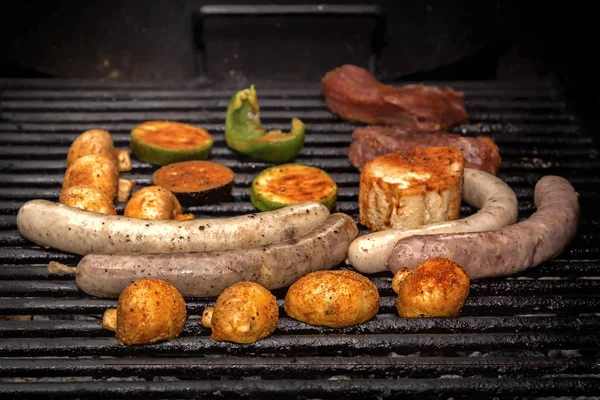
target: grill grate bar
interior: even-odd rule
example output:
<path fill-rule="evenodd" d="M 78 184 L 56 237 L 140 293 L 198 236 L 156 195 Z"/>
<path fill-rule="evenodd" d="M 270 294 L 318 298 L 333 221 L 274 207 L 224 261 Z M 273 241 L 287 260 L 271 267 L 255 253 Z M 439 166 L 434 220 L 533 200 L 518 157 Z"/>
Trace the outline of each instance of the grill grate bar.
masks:
<path fill-rule="evenodd" d="M 176 340 L 141 346 L 121 346 L 116 344 L 113 337 L 77 338 L 21 338 L 17 341 L 10 339 L 0 339 L 0 354 L 6 357 L 87 356 L 126 356 L 160 354 L 180 355 L 191 354 L 229 354 L 233 355 L 272 354 L 282 354 L 300 356 L 349 355 L 380 355 L 392 352 L 400 354 L 425 353 L 441 351 L 448 353 L 475 351 L 480 349 L 509 351 L 526 348 L 530 351 L 536 351 L 586 349 L 597 349 L 600 345 L 600 337 L 595 333 L 581 333 L 577 335 L 570 333 L 539 332 L 513 333 L 497 333 L 423 334 L 361 334 L 360 340 L 352 336 L 335 334 L 323 335 L 282 335 L 274 339 L 270 337 L 248 345 L 242 345 L 225 342 L 216 342 L 205 336 L 181 337 Z"/>
<path fill-rule="evenodd" d="M 474 281 L 471 285 L 470 296 L 493 295 L 571 295 L 575 294 L 594 295 L 600 292 L 600 280 L 580 280 L 540 280 L 536 281 L 516 280 L 508 280 L 496 281 L 482 280 Z M 10 280 L 0 282 L 0 296 L 44 297 L 49 296 L 73 296 L 82 293 L 74 281 L 41 281 L 19 280 L 14 276 L 7 276 Z M 384 278 L 370 278 L 382 294 L 392 294 L 391 287 L 391 280 L 388 276 Z"/>
<path fill-rule="evenodd" d="M 600 322 L 597 318 L 589 316 L 558 315 L 552 316 L 543 315 L 537 316 L 511 316 L 507 317 L 489 316 L 462 316 L 458 318 L 439 318 L 405 319 L 379 315 L 373 319 L 358 326 L 340 329 L 332 329 L 309 325 L 281 315 L 276 334 L 299 335 L 320 335 L 334 332 L 338 334 L 380 334 L 431 333 L 435 334 L 448 333 L 496 333 L 503 332 L 508 329 L 517 332 L 545 332 L 551 330 L 561 329 L 565 332 L 585 332 L 590 333 L 596 331 L 600 328 Z M 89 337 L 104 336 L 109 337 L 114 334 L 102 329 L 100 319 L 87 321 L 81 320 L 36 320 L 23 321 L 0 321 L 0 338 L 69 337 Z M 206 336 L 210 335 L 210 330 L 202 327 L 198 319 L 187 320 L 181 336 L 190 336 L 195 335 Z"/>
<path fill-rule="evenodd" d="M 425 395 L 440 399 L 440 392 L 452 396 L 462 396 L 459 398 L 481 398 L 481 394 L 509 396 L 528 396 L 534 393 L 551 396 L 572 395 L 597 395 L 597 380 L 593 379 L 551 378 L 511 379 L 472 378 L 408 379 L 395 379 L 377 380 L 373 379 L 335 380 L 318 380 L 302 382 L 302 398 L 353 398 L 360 399 L 389 397 L 391 394 L 405 398 L 421 398 Z M 293 396 L 297 394 L 299 382 L 295 380 L 261 381 L 203 381 L 188 380 L 179 382 L 102 382 L 70 383 L 17 383 L 0 386 L 0 394 L 10 394 L 12 398 L 45 398 L 84 397 L 97 396 L 121 398 L 180 398 L 192 396 L 202 396 L 202 398 L 246 398 L 267 393 Z"/>
<path fill-rule="evenodd" d="M 482 358 L 408 357 L 386 358 L 366 356 L 359 359 L 352 357 L 309 357 L 290 363 L 289 359 L 280 357 L 260 358 L 239 357 L 209 358 L 202 357 L 176 358 L 163 357 L 158 359 L 134 358 L 118 359 L 49 359 L 37 360 L 0 358 L 0 376 L 73 376 L 136 376 L 149 377 L 165 375 L 220 376 L 234 375 L 238 377 L 255 376 L 277 376 L 284 379 L 329 374 L 354 376 L 358 377 L 368 374 L 378 378 L 389 377 L 437 377 L 458 373 L 467 377 L 473 375 L 494 377 L 500 374 L 506 377 L 523 377 L 545 374 L 594 374 L 600 366 L 600 359 L 566 359 L 558 368 L 554 357 L 526 357 L 520 358 L 495 356 Z"/>
<path fill-rule="evenodd" d="M 0 122 L 0 137 L 8 141 L 21 142 L 26 139 L 37 140 L 47 143 L 65 144 L 69 145 L 83 130 L 99 128 L 109 130 L 116 142 L 121 145 L 127 145 L 129 140 L 129 132 L 135 127 L 137 123 L 117 123 L 111 122 L 100 124 L 81 123 L 77 124 L 51 123 L 12 123 Z M 498 140 L 536 140 L 535 135 L 550 136 L 557 140 L 585 140 L 593 140 L 589 136 L 581 138 L 572 138 L 583 133 L 580 126 L 571 124 L 554 124 L 550 125 L 528 124 L 515 125 L 507 123 L 499 123 L 497 124 L 482 124 L 462 125 L 452 130 L 457 133 L 476 135 L 498 134 Z M 357 124 L 353 125 L 334 122 L 332 123 L 314 123 L 310 125 L 310 133 L 306 138 L 308 143 L 326 144 L 342 142 L 349 142 L 349 137 L 340 134 L 347 134 L 364 125 Z M 207 123 L 203 120 L 200 125 L 213 134 L 217 143 L 223 142 L 224 127 L 222 123 Z M 269 128 L 274 129 L 289 129 L 289 123 L 267 121 Z"/>
<path fill-rule="evenodd" d="M 57 158 L 61 157 L 68 152 L 69 146 L 43 147 L 35 147 L 23 145 L 12 145 L 14 146 L 0 148 L 0 158 L 5 158 L 22 157 L 39 159 L 42 158 Z M 546 157 L 552 157 L 553 159 L 584 158 L 592 158 L 589 149 L 582 148 L 564 149 L 553 148 L 547 149 L 541 148 L 534 150 L 534 155 L 539 158 Z M 348 147 L 304 147 L 299 157 L 313 157 L 346 158 L 348 151 Z M 514 157 L 523 157 L 532 155 L 532 150 L 519 148 L 507 148 L 502 151 L 502 156 L 504 160 Z M 215 148 L 211 156 L 219 158 L 224 157 L 236 158 L 238 155 L 232 150 L 228 148 Z"/>
<path fill-rule="evenodd" d="M 165 119 L 191 123 L 224 122 L 225 113 L 221 112 L 214 112 L 203 109 L 191 111 L 172 111 L 167 109 L 163 111 L 133 112 L 20 112 L 0 111 L 0 119 L 7 121 L 22 122 L 73 123 L 91 122 L 98 123 L 117 121 L 138 123 L 142 121 L 157 119 Z M 540 114 L 524 112 L 505 112 L 499 113 L 474 111 L 469 114 L 471 119 L 482 123 L 491 122 L 550 123 L 571 123 L 576 121 L 575 116 L 567 113 L 552 114 L 544 113 Z M 340 120 L 328 111 L 320 110 L 312 110 L 301 109 L 293 112 L 293 116 L 298 118 L 307 123 L 326 121 L 332 122 Z M 270 120 L 275 120 L 288 122 L 291 118 L 290 111 L 261 110 L 261 118 L 265 124 Z"/>
<path fill-rule="evenodd" d="M 562 169 L 570 171 L 579 169 L 591 173 L 600 168 L 600 161 L 594 160 L 574 160 L 566 159 L 547 162 L 540 160 L 509 159 L 502 162 L 501 168 L 504 173 L 515 170 L 535 170 L 539 171 L 558 170 Z M 65 162 L 61 160 L 33 160 L 13 159 L 0 159 L 0 171 L 9 171 L 13 173 L 40 171 L 65 171 Z M 301 155 L 296 160 L 300 162 L 327 169 L 333 172 L 348 172 L 352 167 L 347 159 L 338 159 L 305 157 Z M 257 172 L 274 164 L 260 161 L 249 162 L 239 159 L 213 158 L 212 161 L 226 165 L 236 171 L 249 173 Z M 132 160 L 132 167 L 139 171 L 147 170 L 149 172 L 156 169 L 149 164 Z"/>
<path fill-rule="evenodd" d="M 77 112 L 82 111 L 91 111 L 95 112 L 112 111 L 193 110 L 199 109 L 218 110 L 226 109 L 229 103 L 229 99 L 216 98 L 212 99 L 173 99 L 160 97 L 149 100 L 139 100 L 135 101 L 118 99 L 98 100 L 90 101 L 83 99 L 66 100 L 53 97 L 49 100 L 41 98 L 22 100 L 6 100 L 0 101 L 0 108 L 7 111 L 56 111 L 60 112 L 69 111 Z M 557 101 L 539 101 L 503 99 L 499 100 L 481 99 L 473 99 L 465 102 L 467 110 L 479 109 L 542 112 L 551 112 L 566 111 L 566 103 Z M 286 108 L 286 110 L 305 109 L 323 109 L 326 105 L 320 97 L 297 99 L 284 99 L 286 105 L 282 106 L 282 97 L 270 98 L 263 98 L 259 92 L 261 113 L 266 110 Z"/>

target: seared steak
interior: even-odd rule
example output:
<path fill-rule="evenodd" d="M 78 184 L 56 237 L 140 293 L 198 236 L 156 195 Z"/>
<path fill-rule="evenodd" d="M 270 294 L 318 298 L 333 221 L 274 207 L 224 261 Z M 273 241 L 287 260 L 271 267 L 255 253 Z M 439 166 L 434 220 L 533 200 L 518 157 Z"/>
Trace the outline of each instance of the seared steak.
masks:
<path fill-rule="evenodd" d="M 501 160 L 498 147 L 490 137 L 467 137 L 440 131 L 423 132 L 405 129 L 401 127 L 383 126 L 370 126 L 355 130 L 352 135 L 352 142 L 349 149 L 348 156 L 353 166 L 360 169 L 368 161 L 377 156 L 394 152 L 404 152 L 419 147 L 442 146 L 450 146 L 460 149 L 465 157 L 465 167 L 482 170 L 497 175 Z"/>
<path fill-rule="evenodd" d="M 326 104 L 330 111 L 346 120 L 371 124 L 395 125 L 411 129 L 425 131 L 447 129 L 456 124 L 467 122 L 467 115 L 463 100 L 464 94 L 449 88 L 441 88 L 433 86 L 425 86 L 421 84 L 411 84 L 399 87 L 383 84 L 377 81 L 375 77 L 365 69 L 352 65 L 344 65 L 328 72 L 323 78 L 321 84 L 322 91 L 325 97 Z"/>

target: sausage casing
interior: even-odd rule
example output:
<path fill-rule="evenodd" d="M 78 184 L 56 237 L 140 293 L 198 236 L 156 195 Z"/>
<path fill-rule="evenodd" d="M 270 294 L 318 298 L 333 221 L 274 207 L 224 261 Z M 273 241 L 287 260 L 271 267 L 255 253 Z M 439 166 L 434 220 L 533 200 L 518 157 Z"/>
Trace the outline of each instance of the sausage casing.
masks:
<path fill-rule="evenodd" d="M 425 260 L 436 257 L 448 258 L 464 267 L 471 279 L 510 275 L 538 265 L 553 258 L 562 253 L 574 237 L 577 231 L 580 211 L 577 194 L 568 180 L 557 176 L 545 176 L 535 185 L 534 200 L 537 210 L 526 220 L 497 230 L 485 232 L 426 235 L 414 236 L 398 241 L 388 260 L 388 266 L 394 273 L 401 268 L 414 268 Z"/>
<path fill-rule="evenodd" d="M 248 248 L 281 242 L 304 234 L 323 222 L 330 214 L 329 209 L 317 202 L 299 204 L 272 211 L 227 218 L 201 219 L 184 221 L 170 220 L 152 220 L 94 213 L 44 200 L 31 200 L 20 208 L 17 217 L 17 226 L 23 236 L 41 246 L 47 246 L 73 254 L 141 252 L 151 253 L 205 251 Z"/>
<path fill-rule="evenodd" d="M 286 287 L 310 272 L 332 268 L 340 263 L 345 259 L 349 243 L 357 236 L 358 230 L 354 220 L 346 214 L 336 213 L 331 215 L 321 224 L 311 231 L 295 239 L 272 245 L 243 250 L 230 250 L 221 252 L 153 254 L 90 254 L 82 258 L 77 267 L 76 277 L 77 283 L 81 290 L 91 295 L 112 297 L 117 296 L 131 282 L 144 277 L 152 277 L 167 281 L 177 288 L 184 297 L 217 296 L 226 288 L 238 282 L 249 281 L 257 283 L 270 290 Z"/>
<path fill-rule="evenodd" d="M 487 172 L 465 167 L 462 199 L 469 204 L 479 209 L 476 213 L 461 219 L 425 225 L 410 229 L 389 229 L 360 236 L 352 242 L 349 249 L 347 262 L 360 272 L 367 274 L 387 271 L 387 261 L 396 243 L 400 240 L 411 236 L 449 233 L 489 231 L 507 226 L 516 222 L 518 217 L 518 209 L 517 198 L 513 190 L 499 178 Z"/>

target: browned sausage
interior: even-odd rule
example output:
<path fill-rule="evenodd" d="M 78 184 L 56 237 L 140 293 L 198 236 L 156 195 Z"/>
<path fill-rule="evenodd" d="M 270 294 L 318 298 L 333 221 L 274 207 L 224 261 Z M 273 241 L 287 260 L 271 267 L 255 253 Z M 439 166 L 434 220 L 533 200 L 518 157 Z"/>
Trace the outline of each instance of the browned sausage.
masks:
<path fill-rule="evenodd" d="M 545 176 L 535 185 L 534 200 L 537 210 L 527 220 L 498 230 L 485 232 L 427 235 L 414 236 L 398 241 L 388 260 L 388 266 L 394 274 L 399 268 L 414 268 L 425 260 L 436 257 L 448 258 L 463 266 L 469 274 L 471 279 L 509 275 L 534 267 L 557 256 L 564 251 L 575 235 L 578 227 L 579 217 L 579 206 L 577 194 L 568 180 L 557 176 Z"/>

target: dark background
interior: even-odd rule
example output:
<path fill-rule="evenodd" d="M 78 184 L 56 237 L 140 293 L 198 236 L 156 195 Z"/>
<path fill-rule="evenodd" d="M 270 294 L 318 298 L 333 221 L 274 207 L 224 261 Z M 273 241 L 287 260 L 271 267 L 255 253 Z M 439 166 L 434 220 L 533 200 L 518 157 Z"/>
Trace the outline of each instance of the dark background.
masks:
<path fill-rule="evenodd" d="M 130 0 L 80 1 L 66 0 L 41 2 L 22 1 L 12 4 L 14 11 L 5 12 L 0 37 L 0 76 L 5 77 L 37 77 L 105 79 L 109 80 L 208 83 L 214 86 L 237 87 L 252 82 L 278 85 L 317 82 L 326 71 L 343 63 L 353 63 L 367 67 L 372 50 L 370 41 L 376 21 L 369 17 L 211 17 L 200 28 L 193 16 L 203 4 L 220 4 L 185 0 L 153 0 L 142 2 Z M 591 108 L 598 108 L 597 81 L 595 7 L 564 3 L 455 1 L 407 1 L 374 1 L 383 8 L 387 23 L 383 48 L 375 66 L 378 78 L 388 80 L 534 80 L 551 78 L 562 85 L 578 101 Z M 238 0 L 228 4 L 257 4 Z M 200 34 L 205 46 L 199 49 Z M 286 1 L 277 4 L 293 4 L 298 2 Z M 304 0 L 301 4 L 319 4 Z M 345 4 L 366 4 L 354 1 Z"/>

